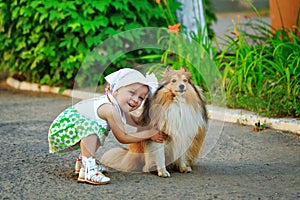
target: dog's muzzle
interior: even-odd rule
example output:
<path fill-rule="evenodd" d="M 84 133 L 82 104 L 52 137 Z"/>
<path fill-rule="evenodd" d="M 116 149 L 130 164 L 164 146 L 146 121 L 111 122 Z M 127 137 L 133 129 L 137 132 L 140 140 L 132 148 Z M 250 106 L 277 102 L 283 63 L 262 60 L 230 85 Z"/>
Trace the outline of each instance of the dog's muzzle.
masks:
<path fill-rule="evenodd" d="M 182 95 L 186 90 L 185 89 L 185 85 L 184 84 L 180 84 L 179 86 L 179 90 L 177 92 L 181 93 Z"/>

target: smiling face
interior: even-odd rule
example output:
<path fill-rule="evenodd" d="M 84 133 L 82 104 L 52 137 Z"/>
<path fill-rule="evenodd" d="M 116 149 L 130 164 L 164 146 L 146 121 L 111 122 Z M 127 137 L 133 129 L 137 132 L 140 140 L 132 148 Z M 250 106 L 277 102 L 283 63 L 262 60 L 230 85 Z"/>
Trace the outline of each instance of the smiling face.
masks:
<path fill-rule="evenodd" d="M 134 83 L 120 88 L 116 91 L 113 94 L 113 95 L 118 102 L 120 107 L 123 112 L 130 112 L 135 110 L 140 107 L 143 101 L 146 97 L 148 93 L 148 86 L 140 84 L 141 83 Z"/>

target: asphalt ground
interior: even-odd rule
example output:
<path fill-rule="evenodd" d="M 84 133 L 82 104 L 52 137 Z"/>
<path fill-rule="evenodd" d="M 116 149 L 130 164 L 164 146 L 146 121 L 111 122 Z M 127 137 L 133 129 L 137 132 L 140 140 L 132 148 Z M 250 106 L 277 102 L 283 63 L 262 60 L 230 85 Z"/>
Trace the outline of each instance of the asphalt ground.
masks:
<path fill-rule="evenodd" d="M 131 173 L 121 172 L 111 169 L 106 175 L 112 179 L 108 185 L 93 185 L 77 182 L 77 177 L 74 173 L 74 165 L 78 151 L 62 154 L 49 154 L 47 136 L 48 128 L 55 117 L 63 110 L 72 104 L 72 99 L 59 95 L 29 92 L 12 89 L 2 82 L 0 86 L 0 147 L 1 151 L 0 199 L 300 199 L 300 141 L 299 136 L 286 132 L 280 132 L 270 129 L 255 133 L 252 126 L 245 126 L 213 120 L 209 120 L 208 136 L 217 135 L 215 143 L 206 141 L 209 151 L 197 160 L 196 165 L 191 173 L 183 174 L 176 172 L 171 172 L 171 178 L 160 178 L 154 173 Z M 118 144 L 111 134 L 105 144 L 97 154 L 101 158 L 102 152 Z"/>

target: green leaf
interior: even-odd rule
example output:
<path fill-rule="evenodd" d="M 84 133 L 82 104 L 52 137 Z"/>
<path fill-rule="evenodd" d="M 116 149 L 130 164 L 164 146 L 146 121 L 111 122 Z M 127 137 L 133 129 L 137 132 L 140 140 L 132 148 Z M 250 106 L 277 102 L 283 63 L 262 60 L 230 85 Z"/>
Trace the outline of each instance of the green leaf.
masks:
<path fill-rule="evenodd" d="M 94 38 L 91 36 L 87 36 L 85 40 L 88 46 L 89 47 L 93 46 L 94 42 Z"/>
<path fill-rule="evenodd" d="M 84 9 L 83 15 L 85 16 L 89 16 L 95 13 L 96 12 L 92 9 L 94 8 L 89 7 L 86 9 Z"/>
<path fill-rule="evenodd" d="M 58 65 L 58 62 L 56 61 L 52 61 L 51 63 L 50 61 L 50 66 L 55 67 L 59 66 Z"/>
<path fill-rule="evenodd" d="M 37 43 L 39 40 L 40 35 L 37 33 L 32 32 L 32 33 L 29 37 L 30 40 L 29 43 Z"/>
<path fill-rule="evenodd" d="M 139 13 L 141 10 L 141 9 L 150 7 L 147 1 L 138 0 L 140 1 L 135 1 L 133 5 L 136 9 Z"/>
<path fill-rule="evenodd" d="M 86 34 L 91 30 L 93 30 L 94 32 L 95 28 L 95 27 L 91 21 L 86 21 L 83 25 L 83 29 L 85 34 Z"/>
<path fill-rule="evenodd" d="M 72 31 L 75 31 L 76 29 L 81 27 L 81 24 L 78 22 L 74 21 L 74 22 L 69 23 L 67 27 L 70 27 Z"/>
<path fill-rule="evenodd" d="M 48 13 L 44 13 L 40 16 L 39 21 L 39 23 L 42 23 L 44 19 L 46 19 L 48 17 Z"/>
<path fill-rule="evenodd" d="M 137 20 L 137 15 L 135 13 L 131 12 L 125 12 L 124 14 L 124 18 L 129 19 L 131 19 L 128 21 L 132 21 L 130 20 L 135 21 Z"/>
<path fill-rule="evenodd" d="M 107 26 L 109 22 L 108 18 L 103 15 L 98 15 L 93 21 L 94 24 L 98 29 L 100 26 L 105 27 Z"/>
<path fill-rule="evenodd" d="M 30 70 L 34 70 L 34 69 L 37 65 L 37 60 L 34 60 L 30 66 Z"/>
<path fill-rule="evenodd" d="M 48 84 L 50 83 L 51 79 L 51 78 L 49 74 L 45 74 L 40 81 L 40 84 L 44 85 L 43 84 L 49 85 Z"/>
<path fill-rule="evenodd" d="M 13 56 L 13 54 L 8 52 L 4 52 L 3 57 L 5 61 L 10 60 L 11 60 L 11 59 Z"/>
<path fill-rule="evenodd" d="M 116 10 L 123 10 L 124 4 L 122 2 L 118 1 L 115 1 L 111 3 L 112 5 L 113 6 L 114 6 Z"/>
<path fill-rule="evenodd" d="M 20 7 L 17 7 L 13 9 L 12 12 L 12 18 L 13 20 L 18 18 L 19 13 L 20 9 Z"/>
<path fill-rule="evenodd" d="M 55 29 L 59 23 L 58 22 L 56 19 L 55 20 L 51 20 L 49 23 L 52 29 L 52 30 L 56 30 Z"/>
<path fill-rule="evenodd" d="M 25 48 L 27 46 L 25 41 L 23 40 L 19 41 L 18 41 L 16 45 L 17 45 L 15 51 L 18 51 Z"/>
<path fill-rule="evenodd" d="M 42 29 L 43 29 L 44 26 L 42 25 L 38 25 L 34 27 L 33 28 L 33 32 L 40 34 Z"/>
<path fill-rule="evenodd" d="M 70 48 L 72 44 L 72 42 L 74 38 L 74 34 L 70 33 L 69 33 L 67 34 L 66 34 L 63 40 L 63 42 L 61 42 L 59 46 L 61 47 L 64 46 L 68 48 L 66 49 L 70 49 Z"/>
<path fill-rule="evenodd" d="M 73 1 L 68 1 L 64 2 L 64 3 L 67 9 L 68 8 L 72 10 L 75 10 L 76 12 L 76 7 Z"/>
<path fill-rule="evenodd" d="M 32 55 L 31 51 L 23 51 L 21 54 L 21 58 L 23 59 L 27 59 L 32 57 Z"/>
<path fill-rule="evenodd" d="M 145 26 L 148 26 L 148 21 L 147 16 L 143 15 L 140 15 L 139 17 L 142 21 L 144 25 L 145 23 Z"/>
<path fill-rule="evenodd" d="M 107 0 L 103 1 L 97 1 L 93 3 L 92 4 L 93 7 L 101 12 L 105 12 L 110 4 L 111 2 L 110 0 Z"/>
<path fill-rule="evenodd" d="M 72 42 L 73 49 L 74 48 L 76 48 L 79 42 L 79 38 L 77 37 L 75 37 Z"/>
<path fill-rule="evenodd" d="M 51 21 L 55 19 L 60 19 L 60 15 L 58 11 L 56 10 L 52 10 L 50 11 L 49 20 Z"/>
<path fill-rule="evenodd" d="M 126 20 L 125 20 L 123 15 L 121 14 L 115 14 L 117 15 L 113 15 L 110 19 L 110 20 L 113 26 L 114 25 L 119 26 L 123 26 L 126 22 Z"/>
<path fill-rule="evenodd" d="M 22 6 L 20 10 L 20 15 L 23 15 L 25 17 L 29 17 L 34 13 L 33 10 L 28 8 L 29 7 Z"/>
<path fill-rule="evenodd" d="M 85 53 L 89 52 L 89 47 L 88 49 L 85 43 L 86 42 L 80 42 L 77 48 L 78 53 Z"/>
<path fill-rule="evenodd" d="M 53 56 L 54 57 L 56 53 L 51 47 L 45 47 L 43 52 L 44 52 L 46 56 Z"/>
<path fill-rule="evenodd" d="M 79 14 L 77 12 L 73 11 L 68 11 L 68 13 L 71 17 L 73 19 L 78 20 L 79 16 Z"/>
<path fill-rule="evenodd" d="M 59 1 L 43 1 L 43 4 L 46 9 L 49 9 L 54 10 L 59 7 L 59 3 L 60 5 Z"/>
<path fill-rule="evenodd" d="M 30 3 L 30 7 L 35 8 L 36 8 L 41 4 L 43 3 L 40 1 L 33 1 L 31 2 Z"/>
<path fill-rule="evenodd" d="M 32 23 L 28 22 L 23 22 L 22 28 L 23 30 L 23 34 L 25 34 L 29 33 L 31 28 L 32 28 Z"/>
<path fill-rule="evenodd" d="M 126 24 L 124 27 L 125 30 L 130 30 L 139 28 L 144 27 L 142 25 L 136 22 L 132 22 L 134 23 Z"/>

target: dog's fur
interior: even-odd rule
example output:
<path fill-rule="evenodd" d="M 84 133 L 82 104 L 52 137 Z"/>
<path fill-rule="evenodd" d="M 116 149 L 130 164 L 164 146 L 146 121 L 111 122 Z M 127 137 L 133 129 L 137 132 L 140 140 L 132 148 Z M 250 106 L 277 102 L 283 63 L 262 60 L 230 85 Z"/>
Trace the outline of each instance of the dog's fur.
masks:
<path fill-rule="evenodd" d="M 192 83 L 191 78 L 191 74 L 184 67 L 179 70 L 166 69 L 165 73 L 159 87 L 149 100 L 145 102 L 143 111 L 140 117 L 140 122 L 143 126 L 148 125 L 155 126 L 160 130 L 168 134 L 168 138 L 163 144 L 154 142 L 150 140 L 128 145 L 128 150 L 124 149 L 113 149 L 103 155 L 102 162 L 110 167 L 120 170 L 127 171 L 137 171 L 142 170 L 146 172 L 157 170 L 159 176 L 169 178 L 170 174 L 167 170 L 166 166 L 172 169 L 177 170 L 183 173 L 190 172 L 193 165 L 201 152 L 202 147 L 206 131 L 207 121 L 207 115 L 205 99 L 199 88 Z"/>

